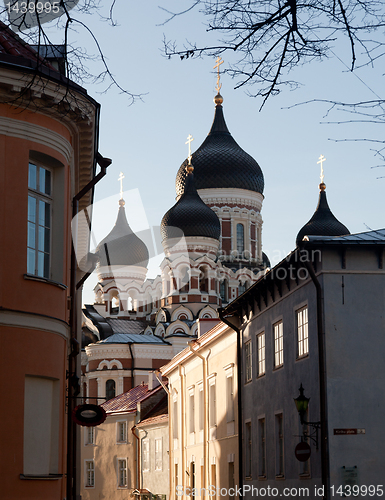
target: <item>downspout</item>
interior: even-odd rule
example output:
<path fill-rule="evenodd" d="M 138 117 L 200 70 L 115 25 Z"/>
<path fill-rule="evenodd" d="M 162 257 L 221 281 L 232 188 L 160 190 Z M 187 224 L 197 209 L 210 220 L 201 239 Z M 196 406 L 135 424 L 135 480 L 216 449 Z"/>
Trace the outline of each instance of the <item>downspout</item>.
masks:
<path fill-rule="evenodd" d="M 181 392 L 181 439 L 182 461 L 182 482 L 183 492 L 187 491 L 186 490 L 186 472 L 185 468 L 186 466 L 185 453 L 188 453 L 185 449 L 185 424 L 184 426 L 185 418 L 184 420 L 185 415 L 184 392 L 184 383 L 182 371 L 182 365 L 179 365 L 179 372 Z M 185 495 L 183 493 L 183 498 Z"/>
<path fill-rule="evenodd" d="M 172 483 L 174 466 L 173 461 L 174 456 L 173 451 L 173 444 L 171 428 L 169 424 L 169 484 L 170 492 L 172 492 Z M 167 394 L 168 396 L 168 407 L 170 414 L 171 412 L 172 406 L 171 393 L 167 386 L 163 382 L 160 376 L 160 370 L 155 370 L 154 372 L 157 379 Z M 170 498 L 172 499 L 176 496 L 171 494 Z M 175 484 L 174 493 L 176 492 L 176 486 Z M 169 423 L 171 420 L 169 414 Z"/>
<path fill-rule="evenodd" d="M 224 308 L 218 308 L 218 313 L 221 320 L 224 323 L 237 333 L 237 381 L 238 419 L 238 466 L 239 476 L 238 480 L 239 484 L 239 489 L 243 492 L 243 449 L 242 445 L 243 441 L 243 427 L 242 404 L 242 341 L 241 332 L 239 328 L 229 322 L 224 315 Z"/>
<path fill-rule="evenodd" d="M 329 471 L 328 434 L 327 409 L 326 375 L 325 351 L 324 340 L 323 313 L 323 300 L 322 289 L 311 262 L 306 258 L 304 263 L 315 286 L 316 290 L 317 314 L 317 331 L 318 343 L 319 365 L 319 379 L 320 401 L 320 418 L 321 424 L 320 428 L 321 434 L 321 466 L 322 484 L 325 488 L 325 499 L 329 498 L 329 486 L 330 476 Z M 302 253 L 303 248 L 301 248 Z"/>
<path fill-rule="evenodd" d="M 137 468 L 136 481 L 136 487 L 139 491 L 140 489 L 140 458 L 141 460 L 140 451 L 140 440 L 139 436 L 136 435 L 136 425 L 134 425 L 131 429 L 131 431 L 134 436 L 137 440 L 137 465 L 136 470 Z"/>
<path fill-rule="evenodd" d="M 204 433 L 203 439 L 204 445 L 203 451 L 204 463 L 204 481 L 203 488 L 208 487 L 208 474 L 209 470 L 208 457 L 208 410 L 207 387 L 207 358 L 206 358 L 192 348 L 191 344 L 188 344 L 190 351 L 197 356 L 202 360 L 203 370 L 203 387 L 204 409 L 203 429 Z"/>
<path fill-rule="evenodd" d="M 132 342 L 128 342 L 129 349 L 131 357 L 131 390 L 134 386 L 134 375 L 135 363 L 135 359 L 133 355 L 132 346 Z"/>
<path fill-rule="evenodd" d="M 76 405 L 76 398 L 78 394 L 78 390 L 79 378 L 77 374 L 77 365 L 76 358 L 80 351 L 79 341 L 77 339 L 77 285 L 76 280 L 77 264 L 74 243 L 72 241 L 71 254 L 70 297 L 70 316 L 69 320 L 70 328 L 70 351 L 68 359 L 68 403 L 67 426 L 67 500 L 76 500 L 77 495 L 76 474 L 76 455 L 77 451 L 76 442 L 76 425 L 72 419 L 72 412 Z M 95 186 L 106 174 L 107 167 L 112 163 L 112 160 L 103 157 L 97 152 L 94 157 L 94 162 L 99 164 L 101 171 L 84 187 L 73 197 L 72 204 L 72 219 L 78 214 L 79 206 L 79 200 Z M 97 118 L 97 124 L 99 119 L 99 109 L 98 107 Z M 99 133 L 96 125 L 95 134 Z"/>

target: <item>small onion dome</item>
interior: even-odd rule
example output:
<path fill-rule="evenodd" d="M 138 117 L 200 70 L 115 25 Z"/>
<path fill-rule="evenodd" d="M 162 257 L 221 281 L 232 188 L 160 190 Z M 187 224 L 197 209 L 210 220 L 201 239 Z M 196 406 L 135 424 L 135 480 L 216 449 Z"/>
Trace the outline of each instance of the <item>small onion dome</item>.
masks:
<path fill-rule="evenodd" d="M 238 145 L 229 132 L 224 118 L 222 105 L 223 99 L 219 93 L 214 100 L 216 104 L 214 120 L 210 131 L 207 137 L 200 147 L 192 155 L 192 162 L 194 166 L 195 181 L 196 189 L 217 188 L 239 188 L 257 192 L 262 194 L 264 189 L 264 179 L 262 171 L 257 162 Z M 187 158 L 179 169 L 176 178 L 176 189 L 177 197 L 181 196 L 185 187 L 187 174 L 185 169 L 188 163 Z"/>
<path fill-rule="evenodd" d="M 296 241 L 297 247 L 305 235 L 318 236 L 338 236 L 350 234 L 350 232 L 347 227 L 340 222 L 338 220 L 331 211 L 328 204 L 325 190 L 327 186 L 323 183 L 319 184 L 320 191 L 318 205 L 312 217 L 302 228 L 297 235 Z"/>
<path fill-rule="evenodd" d="M 195 186 L 194 179 L 193 168 L 188 166 L 189 170 L 187 174 L 184 192 L 178 201 L 164 216 L 161 223 L 161 229 L 162 240 L 183 236 L 187 237 L 191 236 L 206 237 L 219 240 L 220 236 L 220 222 L 215 212 L 208 207 L 202 200 L 198 194 Z"/>
<path fill-rule="evenodd" d="M 131 229 L 127 221 L 124 206 L 124 200 L 119 200 L 120 205 L 116 222 L 112 230 L 99 244 L 95 252 L 99 257 L 100 266 L 108 266 L 112 265 L 121 266 L 134 266 L 147 267 L 149 256 L 148 249 L 144 243 Z"/>

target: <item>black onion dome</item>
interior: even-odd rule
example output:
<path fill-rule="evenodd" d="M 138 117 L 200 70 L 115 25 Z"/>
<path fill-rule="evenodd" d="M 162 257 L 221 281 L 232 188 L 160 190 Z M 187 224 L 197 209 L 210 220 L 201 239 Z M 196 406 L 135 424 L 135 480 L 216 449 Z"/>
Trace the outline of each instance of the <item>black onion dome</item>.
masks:
<path fill-rule="evenodd" d="M 312 217 L 302 228 L 297 235 L 296 241 L 297 247 L 305 235 L 318 236 L 338 236 L 350 234 L 350 232 L 347 227 L 340 222 L 338 220 L 333 214 L 330 209 L 327 201 L 325 189 L 326 185 L 320 183 L 320 190 L 318 205 Z"/>
<path fill-rule="evenodd" d="M 118 265 L 121 266 L 134 266 L 147 267 L 149 256 L 148 249 L 144 243 L 131 229 L 127 221 L 125 211 L 123 199 L 119 201 L 120 206 L 116 222 L 111 232 L 101 241 L 96 249 L 97 256 L 98 254 L 100 266 Z"/>
<path fill-rule="evenodd" d="M 214 120 L 210 131 L 207 137 L 200 147 L 192 155 L 192 162 L 194 166 L 194 172 L 196 189 L 215 188 L 239 188 L 254 191 L 262 194 L 264 189 L 264 179 L 262 171 L 257 162 L 238 145 L 229 132 L 224 118 L 222 105 L 216 104 Z M 187 173 L 185 169 L 188 163 L 187 158 L 179 169 L 176 178 L 176 188 L 177 196 L 181 195 L 185 187 Z"/>
<path fill-rule="evenodd" d="M 161 230 L 162 240 L 183 236 L 190 237 L 188 236 L 207 237 L 219 240 L 220 236 L 220 222 L 215 212 L 206 205 L 199 196 L 195 186 L 193 173 L 189 173 L 186 179 L 184 191 L 182 195 L 175 205 L 165 214 L 162 220 L 160 230 Z"/>

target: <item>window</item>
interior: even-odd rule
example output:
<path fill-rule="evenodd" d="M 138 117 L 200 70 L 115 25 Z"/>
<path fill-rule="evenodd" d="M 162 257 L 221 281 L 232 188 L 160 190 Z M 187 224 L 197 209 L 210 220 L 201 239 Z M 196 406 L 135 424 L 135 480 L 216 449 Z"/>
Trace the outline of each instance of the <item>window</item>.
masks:
<path fill-rule="evenodd" d="M 85 462 L 85 487 L 91 488 L 90 487 L 95 487 L 95 474 L 94 461 L 92 460 L 88 460 L 86 461 Z"/>
<path fill-rule="evenodd" d="M 174 439 L 178 439 L 178 404 L 176 399 L 173 403 L 173 424 L 172 422 L 173 428 L 173 437 Z"/>
<path fill-rule="evenodd" d="M 284 414 L 280 413 L 275 415 L 276 435 L 276 477 L 284 477 L 284 446 L 283 423 L 283 415 Z"/>
<path fill-rule="evenodd" d="M 228 476 L 229 496 L 229 500 L 233 500 L 235 498 L 234 494 L 235 482 L 234 463 L 235 462 L 229 462 L 228 465 Z M 233 493 L 232 495 L 229 493 Z"/>
<path fill-rule="evenodd" d="M 162 470 L 162 439 L 160 438 L 156 439 L 155 440 L 155 470 Z"/>
<path fill-rule="evenodd" d="M 194 395 L 192 392 L 189 397 L 189 408 L 190 412 L 189 417 L 189 427 L 190 433 L 194 433 L 195 431 L 195 400 Z"/>
<path fill-rule="evenodd" d="M 298 348 L 297 346 L 298 351 L 297 353 L 298 357 L 306 356 L 309 352 L 308 337 L 308 311 L 307 306 L 297 311 L 297 328 Z"/>
<path fill-rule="evenodd" d="M 220 282 L 220 296 L 223 302 L 227 302 L 228 301 L 227 294 L 227 280 L 224 280 Z"/>
<path fill-rule="evenodd" d="M 87 445 L 91 445 L 95 444 L 95 427 L 86 427 L 85 430 L 85 435 L 86 439 L 85 444 Z"/>
<path fill-rule="evenodd" d="M 251 340 L 245 344 L 245 382 L 247 382 L 251 381 L 252 377 L 252 347 Z"/>
<path fill-rule="evenodd" d="M 200 292 L 209 292 L 209 283 L 208 270 L 206 267 L 202 267 L 201 269 L 200 267 L 199 284 L 199 288 Z"/>
<path fill-rule="evenodd" d="M 281 321 L 274 325 L 274 353 L 275 351 L 274 364 L 275 368 L 279 367 L 283 365 L 283 322 Z"/>
<path fill-rule="evenodd" d="M 246 288 L 246 285 L 241 283 L 240 281 L 239 283 L 238 290 L 238 294 L 240 295 L 245 292 Z"/>
<path fill-rule="evenodd" d="M 226 392 L 227 414 L 227 422 L 231 422 L 234 421 L 234 404 L 233 383 L 233 376 L 228 376 L 226 382 Z"/>
<path fill-rule="evenodd" d="M 245 437 L 246 441 L 245 460 L 245 472 L 246 478 L 251 478 L 252 470 L 251 472 L 252 460 L 252 441 L 251 426 L 251 422 L 247 422 L 245 427 L 246 427 Z"/>
<path fill-rule="evenodd" d="M 146 439 L 142 441 L 142 450 L 143 454 L 142 461 L 143 459 L 142 467 L 143 465 L 143 470 L 150 470 L 150 465 L 149 446 L 149 441 L 150 440 Z"/>
<path fill-rule="evenodd" d="M 266 477 L 266 435 L 265 422 L 265 418 L 261 418 L 258 420 L 259 440 L 259 469 L 258 474 L 262 477 Z"/>
<path fill-rule="evenodd" d="M 212 427 L 216 426 L 217 421 L 216 420 L 216 387 L 215 383 L 212 383 L 209 387 L 209 423 L 210 427 Z"/>
<path fill-rule="evenodd" d="M 244 251 L 244 225 L 239 223 L 236 227 L 237 245 L 238 258 L 239 257 L 241 257 Z"/>
<path fill-rule="evenodd" d="M 188 293 L 189 291 L 189 275 L 188 268 L 185 268 L 182 272 L 181 286 L 181 290 L 179 290 L 183 293 Z"/>
<path fill-rule="evenodd" d="M 265 374 L 265 334 L 264 332 L 257 335 L 258 356 L 258 376 Z"/>
<path fill-rule="evenodd" d="M 111 398 L 115 397 L 115 381 L 112 379 L 110 379 L 106 381 L 106 400 L 113 399 Z"/>
<path fill-rule="evenodd" d="M 203 430 L 204 426 L 204 398 L 203 383 L 202 386 L 200 390 L 199 391 L 199 429 L 200 431 Z"/>
<path fill-rule="evenodd" d="M 126 488 L 127 486 L 127 460 L 125 459 L 118 459 L 118 488 Z"/>
<path fill-rule="evenodd" d="M 117 442 L 120 443 L 126 443 L 127 441 L 127 422 L 125 421 L 118 421 L 117 424 Z"/>
<path fill-rule="evenodd" d="M 52 219 L 52 188 L 51 171 L 33 163 L 29 163 L 28 184 L 28 224 L 27 247 L 27 273 L 49 279 L 50 275 L 51 237 Z"/>

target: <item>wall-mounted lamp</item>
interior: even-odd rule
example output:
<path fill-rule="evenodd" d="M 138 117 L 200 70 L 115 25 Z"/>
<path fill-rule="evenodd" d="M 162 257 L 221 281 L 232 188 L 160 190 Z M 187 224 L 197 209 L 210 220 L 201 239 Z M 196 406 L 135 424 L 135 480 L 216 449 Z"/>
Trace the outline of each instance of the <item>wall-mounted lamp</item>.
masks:
<path fill-rule="evenodd" d="M 321 422 L 309 422 L 305 421 L 304 417 L 305 417 L 308 406 L 310 399 L 304 395 L 304 389 L 301 382 L 299 390 L 300 393 L 298 397 L 294 399 L 295 404 L 300 417 L 301 426 L 305 425 L 309 426 L 315 430 L 311 433 L 303 429 L 303 438 L 305 439 L 310 438 L 315 444 L 318 451 L 318 430 L 321 426 Z"/>

